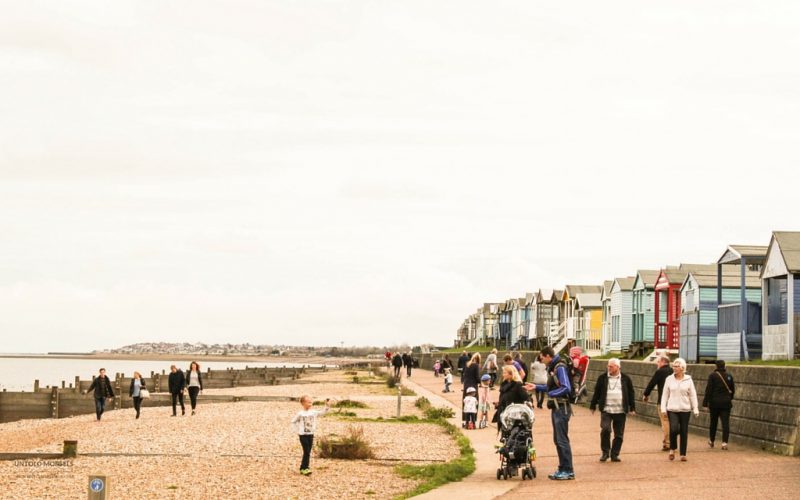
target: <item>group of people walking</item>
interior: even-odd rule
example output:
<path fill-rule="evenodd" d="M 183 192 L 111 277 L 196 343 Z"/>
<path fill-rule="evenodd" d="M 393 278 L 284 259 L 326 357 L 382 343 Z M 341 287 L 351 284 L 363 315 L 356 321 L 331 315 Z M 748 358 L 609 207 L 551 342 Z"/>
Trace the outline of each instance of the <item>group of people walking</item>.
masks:
<path fill-rule="evenodd" d="M 485 389 L 493 390 L 500 373 L 499 396 L 492 421 L 497 422 L 502 411 L 511 404 L 533 404 L 542 409 L 545 398 L 551 413 L 551 422 L 559 463 L 557 470 L 547 477 L 556 480 L 567 480 L 575 477 L 568 430 L 577 388 L 569 358 L 554 352 L 552 347 L 544 347 L 528 370 L 518 357 L 511 354 L 504 355 L 502 364 L 498 362 L 496 349 L 491 352 L 483 364 L 479 352 L 470 356 L 465 350 L 457 362 L 461 372 L 464 427 L 475 421 L 473 415 L 475 393 Z M 663 433 L 661 450 L 668 452 L 669 460 L 687 461 L 687 443 L 690 418 L 700 416 L 697 392 L 692 378 L 686 371 L 687 364 L 681 357 L 672 361 L 664 354 L 658 358 L 656 370 L 642 395 L 642 401 L 648 402 L 654 390 L 658 390 L 657 406 Z M 619 358 L 608 359 L 606 372 L 600 375 L 596 381 L 590 404 L 592 414 L 600 410 L 600 462 L 621 462 L 621 453 L 627 416 L 636 414 L 636 397 L 632 379 L 622 371 Z M 708 408 L 710 415 L 708 447 L 715 447 L 718 421 L 722 423 L 722 449 L 727 451 L 730 432 L 730 416 L 735 390 L 734 378 L 726 372 L 725 361 L 718 360 L 713 373 L 709 376 L 702 405 Z M 532 383 L 525 382 L 531 373 Z M 530 400 L 535 393 L 535 403 Z"/>
<path fill-rule="evenodd" d="M 678 358 L 671 362 L 665 354 L 657 358 L 657 369 L 645 389 L 642 398 L 647 403 L 654 388 L 658 390 L 657 406 L 662 430 L 662 451 L 668 452 L 669 461 L 676 460 L 676 454 L 682 462 L 687 461 L 687 444 L 690 418 L 699 416 L 699 408 L 696 388 L 693 379 L 686 371 L 687 365 L 684 359 Z M 613 358 L 608 361 L 607 372 L 598 377 L 590 406 L 593 414 L 598 407 L 601 412 L 601 432 L 600 436 L 601 452 L 600 462 L 610 460 L 618 463 L 624 435 L 626 415 L 635 413 L 635 397 L 632 381 L 626 374 L 621 373 L 619 359 Z M 722 421 L 722 449 L 727 451 L 730 432 L 730 413 L 735 392 L 734 378 L 726 372 L 725 361 L 717 360 L 715 369 L 708 378 L 703 405 L 709 409 L 710 417 L 708 446 L 714 448 L 716 438 L 718 421 Z M 609 439 L 613 430 L 614 442 Z"/>
<path fill-rule="evenodd" d="M 171 365 L 168 380 L 168 387 L 171 395 L 172 411 L 172 416 L 177 416 L 177 405 L 180 404 L 182 415 L 185 415 L 184 394 L 188 391 L 191 408 L 191 414 L 195 416 L 198 396 L 203 391 L 203 381 L 199 363 L 192 361 L 185 373 L 177 368 L 176 365 Z M 105 368 L 101 368 L 84 394 L 92 393 L 94 399 L 96 414 L 96 421 L 100 421 L 105 410 L 105 405 L 107 401 L 116 397 L 113 387 L 106 373 Z M 149 398 L 149 391 L 145 381 L 140 372 L 135 371 L 131 380 L 128 392 L 134 406 L 136 419 L 140 418 L 143 400 Z"/>
<path fill-rule="evenodd" d="M 414 362 L 411 352 L 407 352 L 403 353 L 397 352 L 393 354 L 387 351 L 386 356 L 387 362 L 390 363 L 393 368 L 395 378 L 400 378 L 402 368 L 406 367 L 406 376 L 410 378 Z"/>

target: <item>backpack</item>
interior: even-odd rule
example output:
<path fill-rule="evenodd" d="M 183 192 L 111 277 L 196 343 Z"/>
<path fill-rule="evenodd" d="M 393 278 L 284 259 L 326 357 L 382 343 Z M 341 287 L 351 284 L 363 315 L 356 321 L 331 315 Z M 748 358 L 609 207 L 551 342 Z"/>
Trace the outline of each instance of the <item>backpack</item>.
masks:
<path fill-rule="evenodd" d="M 556 366 L 550 374 L 554 381 L 556 387 L 560 387 L 560 383 L 556 374 L 557 366 L 562 366 L 566 369 L 570 384 L 570 392 L 566 396 L 570 402 L 574 402 L 576 399 L 577 390 L 574 381 L 574 377 L 576 373 L 581 373 L 576 370 L 571 362 L 567 362 L 564 358 L 561 358 Z"/>

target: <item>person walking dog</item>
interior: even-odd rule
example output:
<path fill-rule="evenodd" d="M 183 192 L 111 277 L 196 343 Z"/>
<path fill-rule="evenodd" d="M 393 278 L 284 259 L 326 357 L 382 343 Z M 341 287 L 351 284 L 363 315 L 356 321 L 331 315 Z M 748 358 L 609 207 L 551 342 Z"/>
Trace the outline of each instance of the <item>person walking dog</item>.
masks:
<path fill-rule="evenodd" d="M 621 372 L 620 361 L 616 358 L 610 358 L 607 364 L 607 372 L 600 375 L 597 380 L 590 406 L 593 415 L 598 405 L 601 413 L 601 429 L 600 436 L 601 454 L 600 461 L 605 462 L 610 458 L 612 462 L 621 462 L 619 456 L 623 440 L 627 414 L 635 415 L 635 395 L 632 382 L 629 376 Z M 613 427 L 614 436 L 613 445 L 610 438 Z"/>

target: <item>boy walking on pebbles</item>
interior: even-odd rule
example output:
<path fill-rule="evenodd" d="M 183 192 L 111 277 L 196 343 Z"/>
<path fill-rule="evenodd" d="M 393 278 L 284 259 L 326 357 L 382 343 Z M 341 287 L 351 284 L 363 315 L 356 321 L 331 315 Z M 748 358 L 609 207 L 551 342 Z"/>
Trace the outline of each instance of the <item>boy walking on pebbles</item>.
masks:
<path fill-rule="evenodd" d="M 320 410 L 312 410 L 313 400 L 309 395 L 303 395 L 300 399 L 300 403 L 303 409 L 297 413 L 292 422 L 298 433 L 303 452 L 300 468 L 300 473 L 307 476 L 311 474 L 310 465 L 310 456 L 313 446 L 313 439 L 316 428 L 318 416 L 327 413 L 332 403 L 330 399 L 326 399 L 325 407 Z"/>

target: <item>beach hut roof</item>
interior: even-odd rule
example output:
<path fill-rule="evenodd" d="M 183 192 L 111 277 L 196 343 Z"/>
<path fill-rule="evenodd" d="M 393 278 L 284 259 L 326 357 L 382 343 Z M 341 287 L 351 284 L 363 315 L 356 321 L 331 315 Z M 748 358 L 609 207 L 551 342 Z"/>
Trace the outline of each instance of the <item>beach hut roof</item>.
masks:
<path fill-rule="evenodd" d="M 768 247 L 766 246 L 750 245 L 729 245 L 718 261 L 719 264 L 735 264 L 740 263 L 742 258 L 745 258 L 749 263 L 756 264 L 763 264 L 766 259 Z"/>
<path fill-rule="evenodd" d="M 616 278 L 615 280 L 619 285 L 620 289 L 623 291 L 628 291 L 632 290 L 635 281 L 635 277 L 625 277 L 621 278 Z"/>
<path fill-rule="evenodd" d="M 637 270 L 637 280 L 641 279 L 645 286 L 651 288 L 655 285 L 657 279 L 660 274 L 660 270 Z"/>
<path fill-rule="evenodd" d="M 565 289 L 565 293 L 569 297 L 574 298 L 580 293 L 602 293 L 602 286 L 598 285 L 566 285 Z"/>
<path fill-rule="evenodd" d="M 575 297 L 576 305 L 581 308 L 597 308 L 602 307 L 601 297 L 601 293 L 578 293 Z"/>
<path fill-rule="evenodd" d="M 793 274 L 800 272 L 800 232 L 794 232 L 774 231 L 773 236 L 779 247 L 788 271 Z"/>

